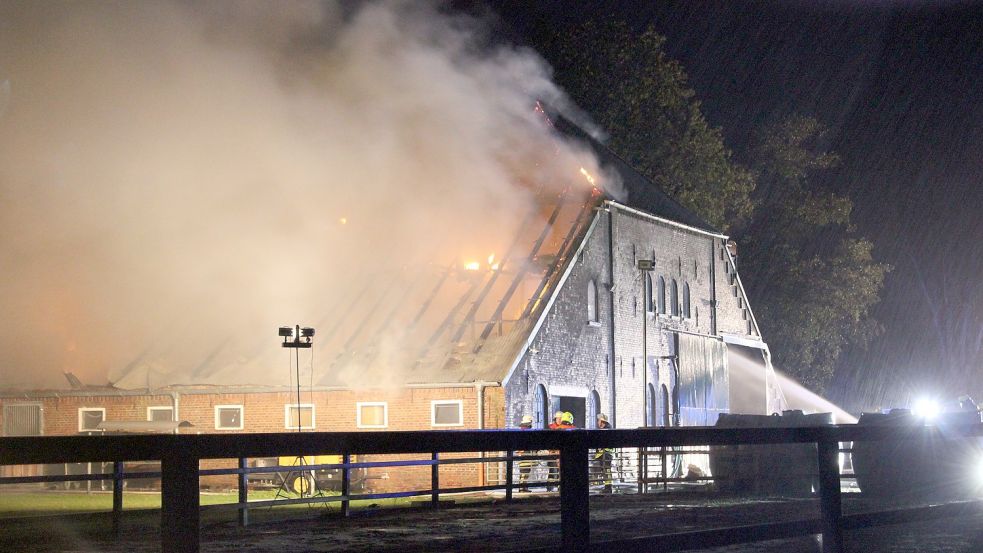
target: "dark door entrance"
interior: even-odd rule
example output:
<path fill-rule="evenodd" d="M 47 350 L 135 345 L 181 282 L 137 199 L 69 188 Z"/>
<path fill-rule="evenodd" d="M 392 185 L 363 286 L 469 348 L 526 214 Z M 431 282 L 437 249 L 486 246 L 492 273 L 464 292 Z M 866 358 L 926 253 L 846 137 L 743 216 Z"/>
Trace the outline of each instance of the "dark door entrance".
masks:
<path fill-rule="evenodd" d="M 579 428 L 586 428 L 586 399 L 582 397 L 560 396 L 554 396 L 554 403 L 555 407 L 552 412 L 561 411 L 568 411 L 573 414 L 574 420 L 574 425 Z"/>

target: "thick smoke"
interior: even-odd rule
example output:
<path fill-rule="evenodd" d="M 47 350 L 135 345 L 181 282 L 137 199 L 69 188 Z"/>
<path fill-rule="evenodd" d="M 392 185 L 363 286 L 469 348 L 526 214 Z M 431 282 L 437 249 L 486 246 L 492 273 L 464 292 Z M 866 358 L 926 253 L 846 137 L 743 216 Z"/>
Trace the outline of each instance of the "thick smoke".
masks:
<path fill-rule="evenodd" d="M 73 371 L 86 382 L 101 383 L 118 376 L 152 350 L 161 371 L 193 371 L 215 348 L 228 344 L 243 351 L 277 349 L 276 325 L 321 321 L 350 277 L 368 270 L 384 272 L 429 259 L 445 263 L 500 250 L 531 205 L 529 181 L 574 181 L 581 165 L 598 174 L 590 155 L 557 139 L 534 110 L 536 99 L 563 105 L 563 94 L 551 83 L 547 66 L 530 51 L 485 43 L 480 23 L 424 3 L 277 3 L 258 1 L 202 4 L 173 2 L 6 2 L 0 5 L 0 302 L 0 386 L 64 386 L 62 371 Z M 244 374 L 239 383 L 262 381 L 262 375 Z"/>

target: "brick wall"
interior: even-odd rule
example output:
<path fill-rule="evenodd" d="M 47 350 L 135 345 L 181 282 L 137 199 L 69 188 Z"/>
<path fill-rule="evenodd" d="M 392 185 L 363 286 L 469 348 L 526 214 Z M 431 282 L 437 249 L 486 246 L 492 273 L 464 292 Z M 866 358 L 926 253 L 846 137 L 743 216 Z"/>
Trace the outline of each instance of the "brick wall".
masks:
<path fill-rule="evenodd" d="M 353 391 L 347 390 L 301 391 L 301 404 L 314 404 L 315 431 L 359 431 L 374 432 L 478 428 L 477 399 L 475 386 L 458 387 L 404 388 Z M 186 390 L 177 392 L 178 418 L 193 423 L 192 433 L 291 432 L 286 426 L 285 405 L 297 404 L 296 391 L 243 392 Z M 33 394 L 31 398 L 0 397 L 0 407 L 5 404 L 41 403 L 45 435 L 76 435 L 79 427 L 79 408 L 105 409 L 105 421 L 147 421 L 147 406 L 172 406 L 173 396 L 165 394 L 86 395 L 62 392 L 58 394 Z M 423 468 L 371 469 L 373 490 L 429 489 L 430 467 Z M 463 464 L 447 466 L 440 469 L 442 487 L 479 486 L 481 470 L 478 465 Z M 387 403 L 388 423 L 385 428 L 364 429 L 356 427 L 356 405 L 360 402 L 383 402 Z M 463 425 L 444 427 L 432 425 L 432 401 L 461 401 Z M 485 387 L 485 428 L 500 427 L 502 420 L 503 391 L 495 386 Z M 242 405 L 242 430 L 215 429 L 215 407 L 222 405 Z M 235 477 L 207 477 L 202 484 L 211 487 L 232 487 Z M 227 460 L 204 460 L 202 468 L 234 467 L 236 462 Z"/>

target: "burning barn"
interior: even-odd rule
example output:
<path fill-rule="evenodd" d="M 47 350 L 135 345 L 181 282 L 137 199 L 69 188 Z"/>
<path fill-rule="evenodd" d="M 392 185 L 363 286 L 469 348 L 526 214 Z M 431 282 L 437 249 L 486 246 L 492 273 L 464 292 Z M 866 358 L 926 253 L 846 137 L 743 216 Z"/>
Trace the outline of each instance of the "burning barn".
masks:
<path fill-rule="evenodd" d="M 576 166 L 563 186 L 526 186 L 530 208 L 519 225 L 494 241 L 505 248 L 489 252 L 476 247 L 474 257 L 452 259 L 418 256 L 353 271 L 322 307 L 322 320 L 308 321 L 316 330 L 311 349 L 295 360 L 277 347 L 271 324 L 269 341 L 247 347 L 232 340 L 220 341 L 194 362 L 178 365 L 168 361 L 173 343 L 146 348 L 121 370 L 110 387 L 92 388 L 71 379 L 71 390 L 6 392 L 1 395 L 4 435 L 67 434 L 92 430 L 105 421 L 146 420 L 186 420 L 203 432 L 386 430 L 512 427 L 527 414 L 542 428 L 555 410 L 570 411 L 577 426 L 594 427 L 597 413 L 606 413 L 616 427 L 714 425 L 720 412 L 767 413 L 781 408 L 767 349 L 746 299 L 728 238 L 671 199 L 598 142 L 561 119 L 554 124 L 594 152 L 604 173 Z M 729 371 L 737 356 L 756 359 L 755 369 L 736 376 Z"/>

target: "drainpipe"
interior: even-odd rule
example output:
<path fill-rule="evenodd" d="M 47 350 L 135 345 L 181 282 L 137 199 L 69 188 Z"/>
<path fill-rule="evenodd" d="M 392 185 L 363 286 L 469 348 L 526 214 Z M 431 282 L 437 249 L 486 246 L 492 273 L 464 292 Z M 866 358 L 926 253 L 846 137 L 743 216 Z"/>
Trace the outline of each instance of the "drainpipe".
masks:
<path fill-rule="evenodd" d="M 475 382 L 476 403 L 477 413 L 477 426 L 479 430 L 484 429 L 484 388 L 486 384 L 483 382 Z"/>
<path fill-rule="evenodd" d="M 614 235 L 614 208 L 609 202 L 608 215 L 608 246 L 609 296 L 610 302 L 609 325 L 609 336 L 608 369 L 610 373 L 610 420 L 612 428 L 617 428 L 617 413 L 615 367 L 615 304 L 614 259 L 615 246 Z"/>
<path fill-rule="evenodd" d="M 179 398 L 180 394 L 177 392 L 170 392 L 169 394 L 172 400 L 172 407 L 173 417 L 175 422 L 180 422 L 179 405 Z"/>
<path fill-rule="evenodd" d="M 716 291 L 715 278 L 716 250 L 717 246 L 715 238 L 711 239 L 710 258 L 709 269 L 710 291 L 710 334 L 716 336 L 717 332 L 717 308 Z"/>

